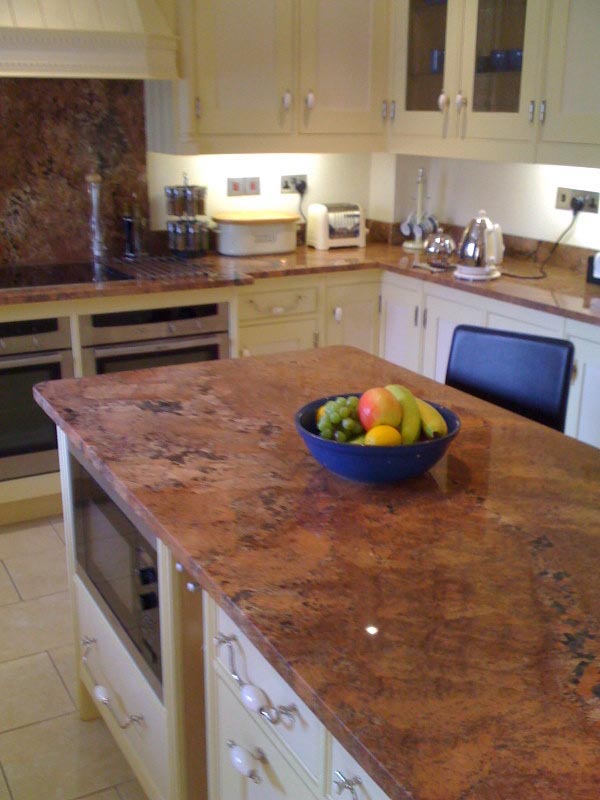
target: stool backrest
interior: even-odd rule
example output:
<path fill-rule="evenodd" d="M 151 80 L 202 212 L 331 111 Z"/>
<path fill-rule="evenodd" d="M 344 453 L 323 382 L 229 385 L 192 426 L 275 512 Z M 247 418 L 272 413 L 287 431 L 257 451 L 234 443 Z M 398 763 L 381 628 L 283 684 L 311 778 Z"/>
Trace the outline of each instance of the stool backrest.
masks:
<path fill-rule="evenodd" d="M 446 384 L 546 425 L 560 431 L 564 429 L 574 350 L 573 344 L 566 340 L 459 324 L 454 331 L 446 375 Z"/>

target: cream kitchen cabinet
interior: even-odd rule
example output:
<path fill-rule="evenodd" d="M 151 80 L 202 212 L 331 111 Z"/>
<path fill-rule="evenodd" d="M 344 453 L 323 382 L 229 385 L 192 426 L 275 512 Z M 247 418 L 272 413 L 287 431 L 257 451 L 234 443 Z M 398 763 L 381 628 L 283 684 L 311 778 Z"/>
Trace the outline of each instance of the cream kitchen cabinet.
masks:
<path fill-rule="evenodd" d="M 540 141 L 538 147 L 538 160 L 545 163 L 557 163 L 600 167 L 600 83 L 593 73 L 598 51 L 598 32 L 600 28 L 600 4 L 595 0 L 548 0 L 548 16 L 547 63 L 543 90 L 544 118 L 540 128 Z"/>
<path fill-rule="evenodd" d="M 600 24 L 600 5 L 594 0 L 508 0 L 502 4 L 492 0 L 450 0 L 446 3 L 399 0 L 394 3 L 394 61 L 391 73 L 391 92 L 395 113 L 390 129 L 390 151 L 426 155 L 600 166 L 600 91 L 596 81 L 590 80 L 590 66 L 596 58 L 597 44 L 595 34 Z"/>
<path fill-rule="evenodd" d="M 422 310 L 423 281 L 385 272 L 382 279 L 381 294 L 382 301 L 381 305 L 380 356 L 385 359 L 408 369 L 419 372 L 421 368 L 422 326 Z"/>
<path fill-rule="evenodd" d="M 395 118 L 390 132 L 393 151 L 496 159 L 533 160 L 535 141 L 535 103 L 538 93 L 544 0 L 509 0 L 503 3 L 487 0 L 450 0 L 446 3 L 398 1 L 395 5 L 394 29 L 396 61 L 394 65 L 392 81 Z"/>
<path fill-rule="evenodd" d="M 292 350 L 308 349 L 319 345 L 319 323 L 318 314 L 320 290 L 314 279 L 276 278 L 263 280 L 240 290 L 238 305 L 239 328 L 238 333 L 239 356 L 263 355 Z"/>
<path fill-rule="evenodd" d="M 325 295 L 325 318 L 324 345 L 346 345 L 355 346 L 377 355 L 379 350 L 380 286 L 381 279 L 379 270 L 376 271 L 348 273 L 341 275 L 330 275 L 327 280 Z"/>
<path fill-rule="evenodd" d="M 387 86 L 388 24 L 389 0 L 252 0 L 179 0 L 182 78 L 178 83 L 148 82 L 146 88 L 148 146 L 150 150 L 188 153 L 227 152 L 320 151 L 375 150 L 385 147 L 382 107 Z"/>
<path fill-rule="evenodd" d="M 600 404 L 597 400 L 600 396 L 600 328 L 572 320 L 566 320 L 565 329 L 566 337 L 572 341 L 575 347 L 575 361 L 574 376 L 570 391 L 565 432 L 570 435 L 589 444 L 600 447 Z"/>

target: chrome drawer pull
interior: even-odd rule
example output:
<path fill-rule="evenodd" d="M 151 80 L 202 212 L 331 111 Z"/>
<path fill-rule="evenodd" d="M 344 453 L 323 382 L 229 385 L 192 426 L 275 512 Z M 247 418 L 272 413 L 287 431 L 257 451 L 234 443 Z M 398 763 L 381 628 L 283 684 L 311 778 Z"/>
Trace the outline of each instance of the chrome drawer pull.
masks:
<path fill-rule="evenodd" d="M 257 784 L 261 783 L 262 779 L 255 770 L 252 762 L 255 760 L 262 762 L 266 762 L 266 758 L 263 751 L 259 748 L 255 748 L 252 752 L 241 746 L 236 744 L 233 740 L 229 740 L 225 743 L 230 750 L 230 755 L 232 766 L 242 775 L 248 778 Z"/>
<path fill-rule="evenodd" d="M 358 800 L 358 796 L 354 787 L 362 784 L 360 777 L 355 777 L 347 779 L 340 771 L 336 770 L 335 774 L 338 779 L 333 781 L 336 785 L 337 789 L 337 794 L 341 794 L 344 790 L 349 790 L 353 800 Z"/>
<path fill-rule="evenodd" d="M 81 661 L 86 668 L 94 684 L 93 693 L 96 700 L 106 706 L 121 729 L 126 729 L 133 724 L 141 725 L 144 720 L 143 715 L 133 714 L 128 715 L 124 721 L 120 720 L 115 710 L 112 705 L 109 690 L 97 682 L 89 665 L 88 659 L 92 646 L 97 643 L 96 639 L 90 637 L 84 636 L 81 641 L 81 645 L 83 649 Z"/>
<path fill-rule="evenodd" d="M 285 720 L 290 726 L 295 722 L 294 715 L 298 710 L 294 704 L 273 706 L 269 704 L 267 696 L 263 690 L 252 684 L 244 682 L 237 670 L 233 642 L 238 641 L 234 635 L 227 635 L 219 632 L 213 637 L 218 649 L 222 645 L 226 645 L 228 649 L 229 672 L 233 679 L 238 683 L 242 704 L 250 711 L 260 715 L 274 725 L 281 723 Z"/>

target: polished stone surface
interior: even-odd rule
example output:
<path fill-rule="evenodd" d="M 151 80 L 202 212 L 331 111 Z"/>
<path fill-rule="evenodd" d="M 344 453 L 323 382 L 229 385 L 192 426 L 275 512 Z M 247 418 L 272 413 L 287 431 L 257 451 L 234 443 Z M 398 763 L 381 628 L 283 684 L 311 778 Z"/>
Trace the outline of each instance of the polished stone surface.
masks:
<path fill-rule="evenodd" d="M 600 521 L 598 496 L 599 450 L 352 348 L 334 348 L 45 383 L 36 389 L 36 399 L 111 484 L 136 515 L 171 547 L 176 557 L 232 617 L 341 742 L 394 800 L 590 800 L 598 795 L 600 774 Z M 325 471 L 310 457 L 294 427 L 294 411 L 313 398 L 390 383 L 403 382 L 419 395 L 454 409 L 463 426 L 445 458 L 427 475 L 393 486 L 369 486 L 348 482 Z"/>
<path fill-rule="evenodd" d="M 452 271 L 432 274 L 414 266 L 415 258 L 398 245 L 373 244 L 363 248 L 347 248 L 322 251 L 301 247 L 291 254 L 245 258 L 231 258 L 212 254 L 203 258 L 191 260 L 190 267 L 207 270 L 208 276 L 196 275 L 176 265 L 155 275 L 150 274 L 142 260 L 117 267 L 130 275 L 131 280 L 73 284 L 69 285 L 20 287 L 0 289 L 0 306 L 34 302 L 55 301 L 94 297 L 106 297 L 170 291 L 192 288 L 210 288 L 253 283 L 256 279 L 317 274 L 379 268 L 399 274 L 566 317 L 600 325 L 600 286 L 586 283 L 585 272 L 581 260 L 572 262 L 563 257 L 546 267 L 546 277 L 539 279 L 540 269 L 534 262 L 507 257 L 501 269 L 527 279 L 505 276 L 489 282 L 475 282 L 456 279 Z"/>

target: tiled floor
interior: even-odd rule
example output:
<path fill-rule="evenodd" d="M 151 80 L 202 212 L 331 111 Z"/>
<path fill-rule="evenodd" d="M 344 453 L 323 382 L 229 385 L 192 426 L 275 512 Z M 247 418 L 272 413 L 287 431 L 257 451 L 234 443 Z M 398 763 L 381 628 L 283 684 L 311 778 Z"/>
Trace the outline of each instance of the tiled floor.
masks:
<path fill-rule="evenodd" d="M 81 722 L 74 706 L 75 655 L 67 590 L 62 522 L 59 518 L 0 527 L 0 800 L 146 800 L 144 794 L 101 719 Z"/>

